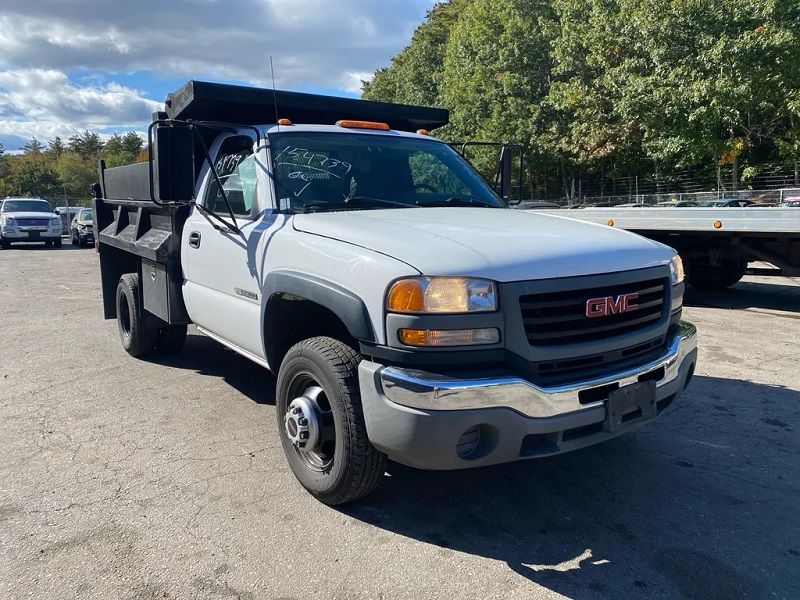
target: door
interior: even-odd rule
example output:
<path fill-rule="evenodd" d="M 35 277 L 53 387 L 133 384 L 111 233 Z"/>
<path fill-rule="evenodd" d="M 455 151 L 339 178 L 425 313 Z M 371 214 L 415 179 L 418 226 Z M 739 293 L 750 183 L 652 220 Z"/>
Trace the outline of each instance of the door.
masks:
<path fill-rule="evenodd" d="M 240 232 L 229 229 L 216 220 L 195 207 L 187 220 L 182 239 L 182 255 L 185 272 L 184 294 L 191 319 L 199 326 L 244 351 L 260 358 L 264 357 L 261 339 L 261 279 L 256 258 L 258 246 L 265 229 L 269 227 L 269 217 L 259 218 L 262 212 L 257 191 L 256 158 L 253 152 L 253 139 L 248 135 L 230 135 L 213 146 L 211 150 L 219 181 L 208 168 L 198 195 L 198 203 L 231 223 L 231 219 L 225 199 L 226 194 Z"/>

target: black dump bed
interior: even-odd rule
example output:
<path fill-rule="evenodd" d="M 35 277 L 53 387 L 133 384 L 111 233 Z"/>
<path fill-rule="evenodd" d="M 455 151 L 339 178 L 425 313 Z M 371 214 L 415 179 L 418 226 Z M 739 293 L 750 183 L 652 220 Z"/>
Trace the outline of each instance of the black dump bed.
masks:
<path fill-rule="evenodd" d="M 295 123 L 334 124 L 341 119 L 381 121 L 398 130 L 434 129 L 447 124 L 449 115 L 447 110 L 224 84 L 190 81 L 166 98 L 165 112 L 155 113 L 149 136 L 149 162 L 106 169 L 101 160 L 98 184 L 95 193 L 94 216 L 100 260 L 105 317 L 116 317 L 116 289 L 120 275 L 139 272 L 145 309 L 169 324 L 186 323 L 188 319 L 181 294 L 182 274 L 180 259 L 181 236 L 194 194 L 197 175 L 206 160 L 206 150 L 220 133 L 234 127 L 275 123 L 276 118 L 287 118 Z"/>

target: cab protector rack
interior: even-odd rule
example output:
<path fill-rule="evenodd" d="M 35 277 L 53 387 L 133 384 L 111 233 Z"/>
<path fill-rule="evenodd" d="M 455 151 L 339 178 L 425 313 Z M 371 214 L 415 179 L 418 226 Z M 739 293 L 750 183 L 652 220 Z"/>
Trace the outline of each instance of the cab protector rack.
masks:
<path fill-rule="evenodd" d="M 197 81 L 191 80 L 175 92 L 168 95 L 166 102 L 166 112 L 169 119 L 237 122 L 247 126 L 273 122 L 277 118 L 286 118 L 296 123 L 331 125 L 340 120 L 347 119 L 377 121 L 387 123 L 392 129 L 404 131 L 429 130 L 446 125 L 449 121 L 449 111 L 445 109 L 379 102 L 270 89 Z"/>

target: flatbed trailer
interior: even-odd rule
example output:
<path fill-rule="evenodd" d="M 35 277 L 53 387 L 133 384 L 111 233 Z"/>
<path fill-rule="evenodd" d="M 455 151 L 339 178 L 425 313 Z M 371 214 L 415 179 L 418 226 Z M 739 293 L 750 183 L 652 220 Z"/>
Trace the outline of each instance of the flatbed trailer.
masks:
<path fill-rule="evenodd" d="M 710 289 L 725 288 L 739 281 L 745 273 L 785 276 L 800 276 L 800 210 L 793 208 L 704 208 L 698 207 L 676 208 L 612 208 L 550 209 L 536 211 L 605 225 L 634 232 L 645 237 L 664 243 L 676 249 L 686 265 L 688 282 L 696 287 Z M 749 262 L 763 261 L 775 265 L 772 269 L 748 268 Z"/>

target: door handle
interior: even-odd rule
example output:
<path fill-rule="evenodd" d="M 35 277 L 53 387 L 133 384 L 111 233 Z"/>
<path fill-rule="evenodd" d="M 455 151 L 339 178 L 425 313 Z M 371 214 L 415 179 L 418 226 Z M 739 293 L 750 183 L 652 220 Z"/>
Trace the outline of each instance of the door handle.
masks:
<path fill-rule="evenodd" d="M 192 231 L 189 236 L 189 246 L 195 248 L 199 248 L 201 240 L 201 236 L 200 232 L 196 231 Z"/>

